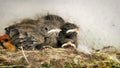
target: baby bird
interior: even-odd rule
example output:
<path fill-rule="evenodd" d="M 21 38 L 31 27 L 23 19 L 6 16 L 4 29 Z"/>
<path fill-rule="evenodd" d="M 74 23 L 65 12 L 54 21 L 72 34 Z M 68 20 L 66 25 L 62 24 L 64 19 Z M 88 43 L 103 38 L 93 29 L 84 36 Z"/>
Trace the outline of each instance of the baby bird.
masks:
<path fill-rule="evenodd" d="M 67 47 L 72 47 L 76 48 L 78 44 L 77 41 L 78 28 L 75 24 L 69 23 L 65 23 L 65 24 L 61 26 L 61 30 L 58 37 L 58 47 L 69 48 Z"/>
<path fill-rule="evenodd" d="M 35 31 L 37 24 L 37 20 L 27 19 L 22 20 L 20 23 L 17 23 L 6 28 L 5 27 L 6 33 L 7 34 L 11 37 L 12 37 L 11 42 L 13 44 L 18 48 L 22 46 L 24 46 L 22 47 L 26 50 L 31 50 L 31 46 L 32 48 L 34 44 L 33 43 L 33 42 L 37 42 L 42 43 L 43 39 L 41 42 L 39 39 L 40 37 L 42 40 L 43 37 L 37 33 L 39 32 L 37 31 Z"/>
<path fill-rule="evenodd" d="M 41 46 L 46 47 L 46 46 L 49 47 L 49 46 L 53 47 L 57 47 L 57 39 L 58 35 L 61 30 L 60 27 L 65 23 L 63 19 L 60 17 L 56 15 L 48 15 L 43 17 L 44 21 L 43 25 L 42 23 L 43 26 L 38 26 L 37 30 L 38 28 L 39 30 L 38 29 L 39 35 L 40 33 L 43 37 L 44 35 L 44 42 L 41 44 L 35 47 L 38 49 L 42 48 L 41 47 Z"/>

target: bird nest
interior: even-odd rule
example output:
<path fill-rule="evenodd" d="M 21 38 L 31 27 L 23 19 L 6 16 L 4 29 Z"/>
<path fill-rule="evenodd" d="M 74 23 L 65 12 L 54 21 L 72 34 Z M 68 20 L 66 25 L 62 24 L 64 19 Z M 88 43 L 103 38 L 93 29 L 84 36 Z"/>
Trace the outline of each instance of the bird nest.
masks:
<path fill-rule="evenodd" d="M 15 67 L 18 68 L 16 67 L 22 68 L 20 67 L 25 68 L 57 68 L 55 67 L 62 68 L 119 68 L 120 66 L 120 53 L 117 53 L 119 52 L 113 50 L 113 46 L 112 49 L 110 46 L 99 50 L 94 50 L 90 53 L 92 54 L 86 54 L 75 49 L 71 48 L 46 48 L 42 50 L 37 50 L 31 51 L 33 50 L 28 51 L 24 50 L 25 51 L 20 50 L 16 52 L 8 52 L 7 50 L 1 49 L 0 52 L 1 52 L 0 55 L 0 67 L 5 68 L 11 68 Z"/>
<path fill-rule="evenodd" d="M 79 27 L 74 24 L 66 22 L 60 17 L 55 15 L 48 15 L 39 18 L 35 20 L 31 19 L 25 19 L 19 23 L 17 23 L 5 28 L 6 33 L 2 36 L 0 36 L 0 43 L 1 47 L 0 52 L 0 67 L 3 68 L 57 68 L 55 67 L 60 68 L 119 68 L 120 66 L 120 55 L 114 47 L 109 46 L 99 50 L 93 49 L 90 54 L 88 54 L 81 52 L 77 50 L 77 35 Z"/>

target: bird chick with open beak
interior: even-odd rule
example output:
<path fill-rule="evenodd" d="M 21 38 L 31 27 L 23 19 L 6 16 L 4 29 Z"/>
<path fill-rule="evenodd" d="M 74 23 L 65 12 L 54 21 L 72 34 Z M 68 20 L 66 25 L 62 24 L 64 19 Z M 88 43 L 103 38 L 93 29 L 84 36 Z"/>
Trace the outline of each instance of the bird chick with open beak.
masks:
<path fill-rule="evenodd" d="M 5 34 L 1 36 L 0 37 L 0 42 L 4 48 L 8 49 L 10 51 L 15 51 L 17 49 L 15 45 L 11 44 L 11 37 L 6 34 Z"/>
<path fill-rule="evenodd" d="M 78 44 L 77 41 L 78 28 L 75 24 L 69 23 L 65 23 L 62 27 L 61 25 L 61 30 L 58 37 L 58 47 L 63 47 L 64 48 L 71 47 L 76 48 Z"/>

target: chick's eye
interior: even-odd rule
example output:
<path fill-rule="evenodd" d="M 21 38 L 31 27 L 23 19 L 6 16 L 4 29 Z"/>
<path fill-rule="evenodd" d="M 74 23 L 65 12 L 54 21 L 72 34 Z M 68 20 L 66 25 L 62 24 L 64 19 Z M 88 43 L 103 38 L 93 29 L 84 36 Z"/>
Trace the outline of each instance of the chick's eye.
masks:
<path fill-rule="evenodd" d="M 47 25 L 45 25 L 44 28 L 44 30 L 48 31 L 49 30 L 49 26 Z"/>
<path fill-rule="evenodd" d="M 46 28 L 45 26 L 45 30 L 48 30 L 47 26 Z"/>

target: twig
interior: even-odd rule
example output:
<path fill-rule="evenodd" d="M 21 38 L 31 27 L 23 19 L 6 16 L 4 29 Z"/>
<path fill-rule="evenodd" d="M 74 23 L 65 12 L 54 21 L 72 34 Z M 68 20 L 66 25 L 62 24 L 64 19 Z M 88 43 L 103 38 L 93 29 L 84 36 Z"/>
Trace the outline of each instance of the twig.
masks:
<path fill-rule="evenodd" d="M 29 64 L 29 62 L 25 54 L 22 46 L 20 47 L 22 50 L 22 52 L 25 59 L 28 64 Z"/>
<path fill-rule="evenodd" d="M 40 51 L 35 50 L 33 51 L 24 51 L 25 53 L 29 53 L 34 52 L 38 53 Z M 20 53 L 21 53 L 21 51 L 17 52 Z"/>

